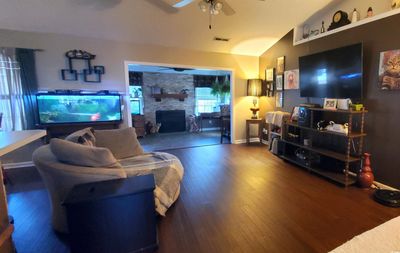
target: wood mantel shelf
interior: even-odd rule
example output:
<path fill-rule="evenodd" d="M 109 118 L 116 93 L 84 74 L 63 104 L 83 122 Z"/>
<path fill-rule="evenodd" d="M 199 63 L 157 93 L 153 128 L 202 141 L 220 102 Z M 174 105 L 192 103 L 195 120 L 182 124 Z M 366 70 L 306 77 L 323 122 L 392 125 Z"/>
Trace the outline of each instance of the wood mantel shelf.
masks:
<path fill-rule="evenodd" d="M 178 99 L 180 101 L 184 101 L 184 99 L 188 97 L 188 94 L 183 94 L 179 93 L 177 94 L 152 94 L 151 97 L 155 98 L 156 101 L 159 102 L 164 98 L 171 98 Z"/>

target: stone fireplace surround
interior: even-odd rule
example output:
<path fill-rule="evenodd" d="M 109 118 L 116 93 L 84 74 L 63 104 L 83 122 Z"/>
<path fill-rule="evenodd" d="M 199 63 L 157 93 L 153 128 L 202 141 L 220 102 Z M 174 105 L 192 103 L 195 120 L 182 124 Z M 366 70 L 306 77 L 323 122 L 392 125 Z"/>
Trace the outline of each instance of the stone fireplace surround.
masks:
<path fill-rule="evenodd" d="M 193 75 L 169 73 L 163 73 L 143 72 L 143 86 L 144 112 L 146 122 L 149 121 L 155 124 L 156 122 L 156 111 L 166 111 L 183 110 L 186 117 L 190 115 L 194 114 L 195 108 L 195 103 L 194 80 Z M 153 98 L 151 96 L 151 87 L 156 86 L 162 89 L 167 93 L 179 93 L 181 90 L 186 89 L 188 90 L 188 97 L 183 101 L 179 101 L 178 99 L 170 98 L 163 98 L 159 103 Z"/>

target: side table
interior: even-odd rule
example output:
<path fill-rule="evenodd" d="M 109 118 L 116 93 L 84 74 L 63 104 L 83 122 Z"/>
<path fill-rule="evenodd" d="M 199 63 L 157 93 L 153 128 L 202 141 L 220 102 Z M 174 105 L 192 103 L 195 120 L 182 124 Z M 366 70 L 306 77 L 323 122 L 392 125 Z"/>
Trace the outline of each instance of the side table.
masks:
<path fill-rule="evenodd" d="M 262 136 L 263 122 L 264 122 L 262 118 L 258 119 L 247 119 L 246 122 L 246 141 L 248 145 L 250 142 L 250 138 L 253 136 L 250 136 L 250 125 L 253 124 L 257 124 L 258 126 L 258 136 L 255 136 L 259 138 L 261 144 L 262 142 Z"/>

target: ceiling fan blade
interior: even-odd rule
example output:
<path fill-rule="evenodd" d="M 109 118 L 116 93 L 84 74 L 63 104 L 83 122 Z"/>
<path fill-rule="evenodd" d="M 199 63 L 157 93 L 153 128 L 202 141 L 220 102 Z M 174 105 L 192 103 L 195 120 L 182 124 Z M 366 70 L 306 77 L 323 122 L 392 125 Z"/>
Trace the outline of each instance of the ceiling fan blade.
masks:
<path fill-rule="evenodd" d="M 223 4 L 222 11 L 223 11 L 225 15 L 230 16 L 235 14 L 237 12 L 224 0 L 218 0 Z"/>
<path fill-rule="evenodd" d="M 182 1 L 179 1 L 175 4 L 172 6 L 176 8 L 181 8 L 193 2 L 195 0 L 180 0 Z"/>
<path fill-rule="evenodd" d="M 163 0 L 145 0 L 149 3 L 155 6 L 165 12 L 171 14 L 177 13 L 178 11 L 179 10 L 175 8 L 170 5 Z"/>

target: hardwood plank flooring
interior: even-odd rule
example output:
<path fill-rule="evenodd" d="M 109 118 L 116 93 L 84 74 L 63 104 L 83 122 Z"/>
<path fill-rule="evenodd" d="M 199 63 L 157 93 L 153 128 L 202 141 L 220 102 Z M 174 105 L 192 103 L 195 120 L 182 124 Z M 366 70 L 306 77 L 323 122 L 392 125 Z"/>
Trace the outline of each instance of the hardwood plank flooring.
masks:
<path fill-rule="evenodd" d="M 159 253 L 200 252 L 326 252 L 342 244 L 353 237 L 390 219 L 400 215 L 400 209 L 385 207 L 373 201 L 371 197 L 373 190 L 365 190 L 354 187 L 344 188 L 288 163 L 269 153 L 263 145 L 217 145 L 204 147 L 170 150 L 169 152 L 179 157 L 186 170 L 179 199 L 167 213 L 165 217 L 160 217 L 158 225 L 159 233 Z M 16 220 L 16 229 L 14 238 L 19 253 L 30 252 L 68 252 L 68 244 L 65 238 L 55 235 L 50 226 L 50 207 L 45 190 L 35 189 L 30 191 L 23 187 L 23 191 L 16 190 L 9 195 L 10 212 Z M 17 189 L 18 181 L 9 171 L 15 185 L 13 187 Z"/>

